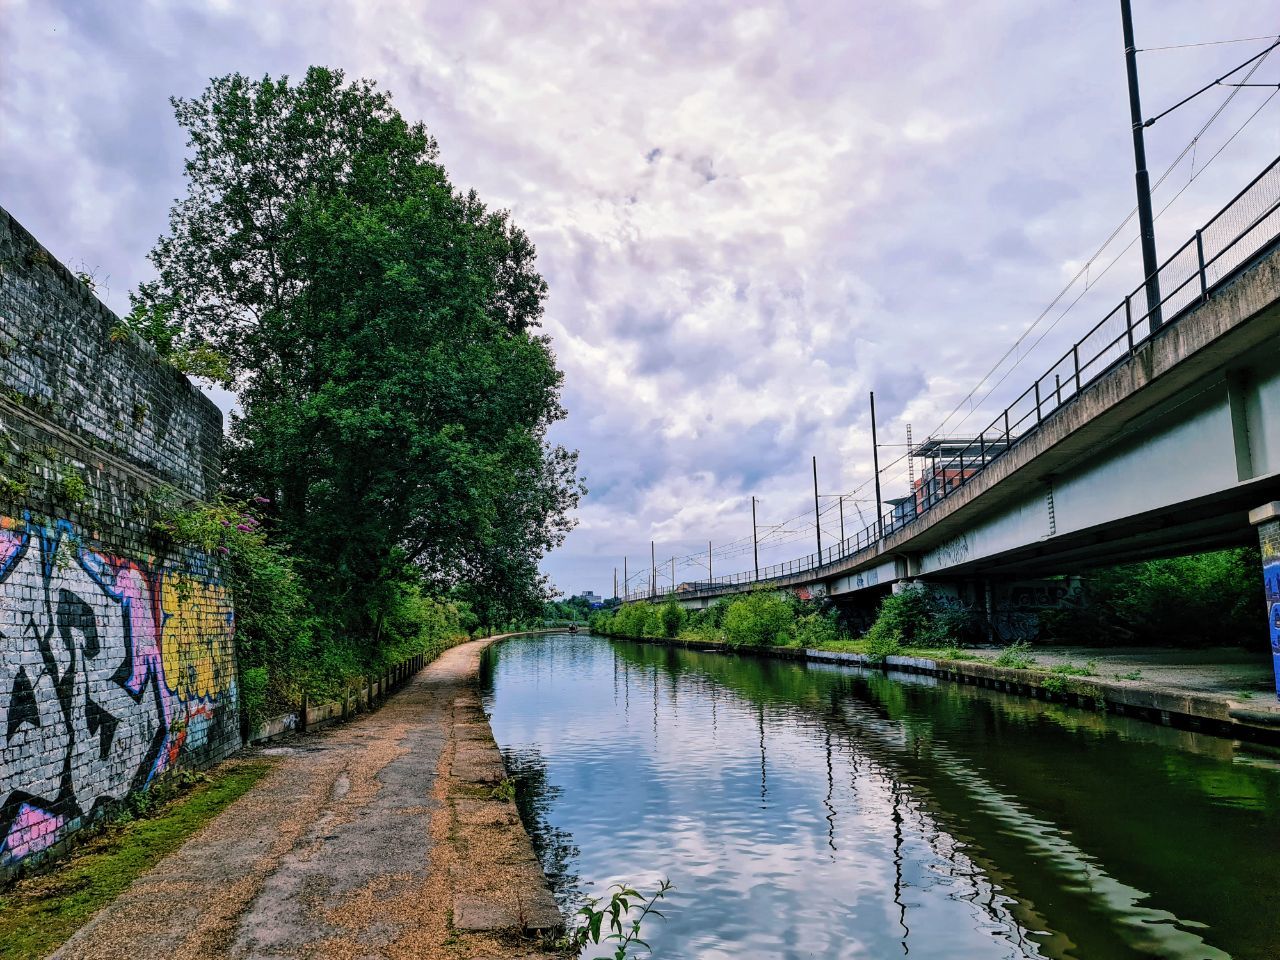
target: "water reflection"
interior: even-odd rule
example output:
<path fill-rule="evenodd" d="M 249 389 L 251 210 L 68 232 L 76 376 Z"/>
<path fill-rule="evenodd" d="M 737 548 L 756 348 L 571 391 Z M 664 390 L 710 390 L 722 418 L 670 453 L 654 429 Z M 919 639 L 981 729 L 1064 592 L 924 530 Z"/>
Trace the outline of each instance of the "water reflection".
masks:
<path fill-rule="evenodd" d="M 495 649 L 484 675 L 495 732 L 521 782 L 522 807 L 563 904 L 621 878 L 646 883 L 668 873 L 678 886 L 665 923 L 653 929 L 654 955 L 666 958 L 917 957 L 1189 958 L 1277 956 L 1277 935 L 1265 892 L 1275 887 L 1280 778 L 1270 760 L 1241 756 L 1226 742 L 917 678 L 890 678 L 846 668 L 756 660 L 567 636 L 510 641 Z"/>

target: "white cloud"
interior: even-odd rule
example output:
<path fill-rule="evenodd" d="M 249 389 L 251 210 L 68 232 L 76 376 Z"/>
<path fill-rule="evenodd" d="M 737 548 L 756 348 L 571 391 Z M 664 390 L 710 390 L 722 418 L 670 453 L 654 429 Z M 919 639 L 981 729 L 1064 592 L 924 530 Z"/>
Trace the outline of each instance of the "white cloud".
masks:
<path fill-rule="evenodd" d="M 579 450 L 591 488 L 579 529 L 545 567 L 566 590 L 605 589 L 624 550 L 635 560 L 656 537 L 664 557 L 749 535 L 749 495 L 762 497 L 762 521 L 774 523 L 809 509 L 809 455 L 818 453 L 823 490 L 850 492 L 870 477 L 866 391 L 876 389 L 883 438 L 900 443 L 909 420 L 919 438 L 939 423 L 1133 205 L 1132 168 L 1118 16 L 1109 6 L 983 1 L 965 6 L 755 2 L 621 4 L 355 2 L 116 3 L 108 8 L 19 0 L 3 23 L 8 58 L 0 94 L 4 204 L 62 258 L 110 273 L 110 303 L 122 309 L 181 182 L 182 137 L 170 118 L 168 95 L 194 95 L 215 73 L 298 74 L 312 61 L 377 79 L 407 116 L 429 124 L 455 182 L 510 210 L 535 240 L 551 291 L 546 322 L 565 372 L 569 419 L 554 436 Z M 1269 107 L 1161 219 L 1161 243 L 1175 244 L 1279 150 L 1280 132 Z M 1104 278 L 963 428 L 978 426 L 1135 282 L 1132 253 Z M 1143 55 L 1144 100 L 1154 112 L 1248 54 L 1232 47 Z M 1150 44 L 1203 39 L 1201 4 L 1145 0 L 1134 14 Z M 1158 175 L 1221 99 L 1192 106 L 1151 128 L 1149 152 Z M 1262 100 L 1242 93 L 1196 149 L 1200 165 Z M 1264 33 L 1256 6 L 1237 2 L 1215 10 L 1215 36 Z M 762 563 L 811 550 L 804 537 L 762 554 Z M 1187 162 L 1157 195 L 1157 209 L 1186 182 Z M 886 496 L 901 492 L 901 464 L 886 477 Z M 740 556 L 724 559 L 720 573 L 748 565 Z"/>

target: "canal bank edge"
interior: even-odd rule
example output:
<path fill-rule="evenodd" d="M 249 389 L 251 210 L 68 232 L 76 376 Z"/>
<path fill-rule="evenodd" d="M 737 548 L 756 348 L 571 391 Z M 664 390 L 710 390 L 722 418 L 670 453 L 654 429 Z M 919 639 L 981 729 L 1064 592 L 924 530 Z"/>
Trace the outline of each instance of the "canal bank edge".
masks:
<path fill-rule="evenodd" d="M 453 929 L 466 933 L 510 933 L 548 937 L 566 926 L 516 806 L 505 763 L 482 705 L 476 683 L 484 650 L 512 637 L 554 633 L 559 630 L 537 630 L 495 636 L 469 645 L 464 668 L 468 682 L 463 693 L 454 699 L 434 793 L 439 802 L 431 827 L 432 836 L 444 836 L 455 852 L 447 866 L 451 891 Z"/>
<path fill-rule="evenodd" d="M 1280 745 L 1280 708 L 1269 708 L 1181 691 L 1135 681 L 1120 683 L 1094 677 L 1066 676 L 1046 670 L 1006 668 L 983 662 L 891 655 L 880 661 L 863 654 L 790 647 L 730 646 L 716 642 L 676 638 L 618 637 L 605 638 L 728 654 L 745 654 L 780 659 L 841 664 L 890 671 L 928 675 L 954 682 L 984 687 L 1033 699 L 1055 702 L 1083 709 L 1100 710 L 1169 726 L 1270 745 Z"/>
<path fill-rule="evenodd" d="M 481 960 L 529 960 L 555 953 L 554 935 L 564 923 L 508 790 L 495 790 L 505 780 L 505 767 L 480 704 L 478 678 L 481 651 L 517 633 L 465 642 L 446 651 L 372 712 L 257 752 L 279 760 L 269 774 L 97 912 L 53 956 L 59 960 L 122 960 L 144 956 L 213 957 L 283 955 L 361 956 L 395 946 L 394 955 Z M 415 765 L 413 755 L 430 758 L 428 765 Z"/>

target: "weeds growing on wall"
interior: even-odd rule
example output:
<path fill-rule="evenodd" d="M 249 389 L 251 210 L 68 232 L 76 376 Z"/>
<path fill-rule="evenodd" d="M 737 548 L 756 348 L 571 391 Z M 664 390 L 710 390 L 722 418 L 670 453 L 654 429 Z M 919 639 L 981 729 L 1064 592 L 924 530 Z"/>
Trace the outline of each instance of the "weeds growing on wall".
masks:
<path fill-rule="evenodd" d="M 222 499 L 213 504 L 181 504 L 171 491 L 161 491 L 152 497 L 153 527 L 161 538 L 174 544 L 197 547 L 216 558 L 234 601 L 241 704 L 252 722 L 296 708 L 305 694 L 314 701 L 338 698 L 343 689 L 419 653 L 431 657 L 469 634 L 478 624 L 465 603 L 426 598 L 413 583 L 401 584 L 383 624 L 381 643 L 372 644 L 340 635 L 310 607 L 292 556 L 270 540 L 258 515 L 266 500 L 247 501 Z"/>

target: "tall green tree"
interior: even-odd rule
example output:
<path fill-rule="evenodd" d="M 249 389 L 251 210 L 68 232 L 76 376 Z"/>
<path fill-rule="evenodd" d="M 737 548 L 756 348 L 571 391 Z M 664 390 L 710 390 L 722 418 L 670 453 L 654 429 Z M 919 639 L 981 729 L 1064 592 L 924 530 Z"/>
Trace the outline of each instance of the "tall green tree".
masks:
<path fill-rule="evenodd" d="M 561 381 L 547 338 L 537 333 L 546 293 L 530 239 L 501 211 L 490 211 L 475 194 L 454 189 L 438 159 L 437 145 L 421 124 L 409 124 L 370 81 L 347 82 L 340 71 L 312 67 L 300 82 L 233 75 L 214 80 L 199 98 L 173 101 L 178 121 L 188 132 L 187 195 L 172 207 L 169 230 L 150 254 L 158 279 L 139 287 L 130 321 L 162 349 L 185 355 L 220 355 L 241 404 L 231 429 L 227 475 L 237 492 L 269 496 L 273 523 L 294 552 L 315 603 L 347 632 L 376 637 L 406 586 L 463 593 L 483 617 L 502 618 L 536 612 L 546 592 L 537 561 L 571 529 L 570 511 L 584 490 L 576 474 L 576 454 L 547 442 L 547 427 L 565 415 L 558 399 Z"/>

